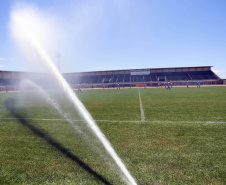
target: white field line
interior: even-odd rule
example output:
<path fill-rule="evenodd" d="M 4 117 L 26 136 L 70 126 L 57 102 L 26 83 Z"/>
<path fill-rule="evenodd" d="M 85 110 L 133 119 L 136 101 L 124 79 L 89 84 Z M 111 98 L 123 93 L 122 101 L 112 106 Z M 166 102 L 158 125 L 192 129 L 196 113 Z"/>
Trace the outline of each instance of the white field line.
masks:
<path fill-rule="evenodd" d="M 215 124 L 215 123 L 220 124 L 222 124 L 220 123 L 225 124 L 226 122 L 209 121 L 161 121 L 155 120 L 157 121 L 144 121 L 142 122 L 149 123 L 204 123 L 211 124 L 211 123 Z M 31 118 L 0 118 L 0 120 L 25 120 L 42 121 L 68 121 L 65 119 L 47 119 Z M 127 123 L 139 123 L 142 121 L 119 120 L 95 120 L 95 121 L 99 122 L 103 122 L 118 123 L 122 123 L 120 122 Z M 71 120 L 74 121 L 79 122 L 83 122 L 83 120 Z"/>
<path fill-rule="evenodd" d="M 149 123 L 205 123 L 209 124 L 214 123 L 212 124 L 217 123 L 221 123 L 225 124 L 226 122 L 209 121 L 161 121 L 155 120 L 157 121 L 144 121 L 142 122 Z M 65 119 L 50 119 L 28 118 L 0 118 L 0 120 L 25 120 L 42 121 L 68 121 Z M 115 123 L 119 122 L 130 123 L 140 123 L 141 121 L 119 120 L 96 120 L 94 121 L 101 122 L 109 122 L 114 123 L 115 121 Z M 71 120 L 74 121 L 79 122 L 83 122 L 83 120 Z"/>
<path fill-rule="evenodd" d="M 140 91 L 138 88 L 139 96 L 140 107 L 141 117 L 141 122 L 144 122 L 145 121 L 145 117 L 142 103 L 140 92 Z"/>

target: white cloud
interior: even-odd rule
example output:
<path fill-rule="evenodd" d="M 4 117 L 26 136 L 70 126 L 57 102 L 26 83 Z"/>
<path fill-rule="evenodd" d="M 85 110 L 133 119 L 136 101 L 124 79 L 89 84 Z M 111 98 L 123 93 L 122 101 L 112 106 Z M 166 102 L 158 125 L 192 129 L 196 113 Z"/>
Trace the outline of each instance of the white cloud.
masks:
<path fill-rule="evenodd" d="M 6 60 L 4 58 L 0 58 L 0 61 Z"/>
<path fill-rule="evenodd" d="M 226 79 L 226 71 L 222 70 L 212 70 L 213 72 L 217 74 L 220 78 L 225 79 Z"/>

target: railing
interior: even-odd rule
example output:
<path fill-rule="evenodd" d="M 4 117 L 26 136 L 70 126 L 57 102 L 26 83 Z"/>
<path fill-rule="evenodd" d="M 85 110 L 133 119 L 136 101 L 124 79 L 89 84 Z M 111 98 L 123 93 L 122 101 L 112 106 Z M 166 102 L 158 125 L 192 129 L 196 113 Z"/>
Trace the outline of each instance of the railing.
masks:
<path fill-rule="evenodd" d="M 164 82 L 154 81 L 151 81 L 147 82 L 136 82 L 120 83 L 120 87 L 123 88 L 130 88 L 137 87 L 156 87 L 156 88 L 160 86 L 161 87 L 165 87 Z M 117 84 L 119 83 L 103 83 L 101 84 L 81 84 L 81 87 L 84 88 L 117 88 Z M 224 85 L 223 82 L 223 80 L 199 80 L 201 86 L 209 86 L 220 85 Z M 187 86 L 187 81 L 171 81 L 173 86 L 175 87 L 176 86 L 180 87 L 181 86 Z M 190 81 L 189 82 L 189 86 L 197 86 L 197 80 L 192 80 Z M 77 89 L 77 84 L 73 84 L 72 87 L 72 88 Z M 225 82 L 226 84 L 226 79 Z M 141 85 L 142 84 L 144 85 Z"/>

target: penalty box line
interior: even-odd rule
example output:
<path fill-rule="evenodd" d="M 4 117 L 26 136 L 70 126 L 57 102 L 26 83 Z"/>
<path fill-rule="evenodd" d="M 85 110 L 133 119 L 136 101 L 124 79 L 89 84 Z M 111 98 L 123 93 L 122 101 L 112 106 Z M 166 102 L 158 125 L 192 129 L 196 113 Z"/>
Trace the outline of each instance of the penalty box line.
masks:
<path fill-rule="evenodd" d="M 157 121 L 144 121 L 142 122 L 149 123 L 205 123 L 209 124 L 213 123 L 213 124 L 217 123 L 221 124 L 225 124 L 226 122 L 222 121 L 223 122 L 219 121 L 220 122 L 214 121 L 161 121 L 155 120 Z M 0 118 L 0 120 L 25 120 L 42 121 L 68 121 L 65 119 L 50 119 L 28 118 Z M 140 123 L 141 121 L 124 120 L 94 120 L 97 122 L 110 122 L 115 123 L 119 122 L 130 123 Z M 73 120 L 71 121 L 83 122 L 86 120 Z"/>
<path fill-rule="evenodd" d="M 140 92 L 140 91 L 138 88 L 139 96 L 140 107 L 141 117 L 141 122 L 144 122 L 145 120 L 145 116 L 142 103 Z"/>

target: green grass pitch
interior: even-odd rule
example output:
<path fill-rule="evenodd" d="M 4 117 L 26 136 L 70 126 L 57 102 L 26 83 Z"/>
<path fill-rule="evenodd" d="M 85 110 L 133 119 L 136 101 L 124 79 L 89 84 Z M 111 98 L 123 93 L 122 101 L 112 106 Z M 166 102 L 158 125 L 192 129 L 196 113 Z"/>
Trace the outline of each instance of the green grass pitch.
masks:
<path fill-rule="evenodd" d="M 75 92 L 91 114 L 122 160 L 138 184 L 226 184 L 226 87 L 205 87 L 197 88 L 176 87 L 169 90 L 162 88 L 106 89 L 95 89 L 85 90 L 81 93 Z M 58 113 L 38 92 L 28 92 L 22 96 L 18 93 L 0 93 L 0 184 L 118 184 L 124 184 L 120 179 L 103 160 L 99 155 L 94 152 L 89 146 Z M 53 94 L 53 97 L 57 99 L 68 113 L 76 118 L 77 114 L 68 102 L 61 96 Z M 142 123 L 141 106 L 144 114 Z M 139 99 L 140 92 L 141 102 Z"/>

